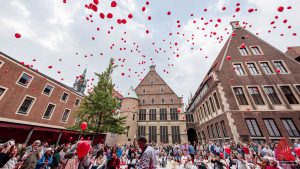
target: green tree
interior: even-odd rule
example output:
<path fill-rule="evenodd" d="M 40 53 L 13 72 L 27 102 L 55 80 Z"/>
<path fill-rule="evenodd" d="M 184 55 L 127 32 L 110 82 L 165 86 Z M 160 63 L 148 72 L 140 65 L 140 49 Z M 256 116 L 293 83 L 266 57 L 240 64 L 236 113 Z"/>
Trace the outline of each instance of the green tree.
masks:
<path fill-rule="evenodd" d="M 118 117 L 114 116 L 115 110 L 120 107 L 120 105 L 117 100 L 113 95 L 114 88 L 114 84 L 112 82 L 112 77 L 113 69 L 118 66 L 113 65 L 114 61 L 115 60 L 111 59 L 108 67 L 103 73 L 99 74 L 100 73 L 95 73 L 99 80 L 97 84 L 94 88 L 92 92 L 88 95 L 84 97 L 84 100 L 79 109 L 76 115 L 78 119 L 76 124 L 71 128 L 76 130 L 80 130 L 80 126 L 82 122 L 87 122 L 88 128 L 81 133 L 90 133 L 92 132 L 96 134 L 110 132 L 118 134 L 122 134 L 126 133 L 126 127 L 124 127 L 126 117 Z"/>

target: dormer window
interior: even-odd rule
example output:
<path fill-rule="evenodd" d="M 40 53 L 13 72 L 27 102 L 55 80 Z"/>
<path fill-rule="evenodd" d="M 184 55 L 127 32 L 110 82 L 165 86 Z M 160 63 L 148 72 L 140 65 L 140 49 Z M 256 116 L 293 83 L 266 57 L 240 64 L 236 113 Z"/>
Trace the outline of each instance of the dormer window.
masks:
<path fill-rule="evenodd" d="M 262 55 L 263 53 L 259 46 L 252 46 L 250 47 L 251 49 L 253 54 L 256 55 Z"/>
<path fill-rule="evenodd" d="M 246 47 L 239 47 L 239 50 L 242 56 L 248 56 L 249 54 L 249 52 Z"/>

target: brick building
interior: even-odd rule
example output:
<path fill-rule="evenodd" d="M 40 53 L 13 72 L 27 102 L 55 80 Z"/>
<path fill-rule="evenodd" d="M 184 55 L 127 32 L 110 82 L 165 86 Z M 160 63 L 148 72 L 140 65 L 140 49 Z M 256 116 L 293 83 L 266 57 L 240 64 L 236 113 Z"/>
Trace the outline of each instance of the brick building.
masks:
<path fill-rule="evenodd" d="M 300 68 L 300 64 L 295 59 L 288 56 L 268 43 L 240 26 L 238 22 L 230 22 L 233 32 L 223 47 L 210 69 L 192 98 L 189 102 L 187 109 L 187 114 L 190 120 L 187 124 L 189 140 L 193 140 L 203 142 L 210 140 L 233 140 L 238 141 L 273 142 L 285 137 L 291 140 L 300 139 Z"/>
<path fill-rule="evenodd" d="M 291 58 L 297 61 L 298 62 L 300 62 L 300 46 L 296 46 L 292 47 L 288 47 L 288 49 L 285 54 L 289 56 Z"/>
<path fill-rule="evenodd" d="M 0 52 L 0 132 L 1 130 L 0 140 L 4 141 L 13 138 L 18 142 L 32 143 L 34 139 L 52 138 L 48 140 L 41 140 L 53 143 L 60 143 L 69 141 L 70 137 L 72 137 L 73 142 L 79 138 L 79 132 L 67 130 L 67 128 L 73 126 L 76 120 L 74 114 L 84 97 L 83 92 L 79 92 L 45 75 L 30 68 L 30 66 L 23 64 Z M 81 91 L 85 89 L 85 72 L 75 84 L 83 83 L 79 88 Z"/>
<path fill-rule="evenodd" d="M 127 116 L 126 123 L 128 134 L 118 135 L 114 142 L 110 142 L 110 144 L 115 144 L 129 143 L 141 135 L 145 135 L 149 142 L 158 143 L 168 143 L 173 144 L 177 142 L 179 143 L 183 143 L 187 141 L 185 118 L 185 115 L 183 111 L 183 106 L 182 97 L 178 97 L 170 87 L 159 75 L 156 71 L 155 66 L 151 66 L 149 72 L 135 89 L 132 87 L 124 96 L 122 100 L 122 105 L 120 111 L 120 116 Z"/>

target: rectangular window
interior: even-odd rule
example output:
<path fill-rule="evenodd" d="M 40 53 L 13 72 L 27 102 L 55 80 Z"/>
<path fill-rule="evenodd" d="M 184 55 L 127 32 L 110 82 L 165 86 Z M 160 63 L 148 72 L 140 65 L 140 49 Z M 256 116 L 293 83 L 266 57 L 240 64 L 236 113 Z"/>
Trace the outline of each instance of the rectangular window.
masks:
<path fill-rule="evenodd" d="M 139 120 L 141 121 L 145 121 L 146 119 L 146 109 L 140 109 L 139 112 Z"/>
<path fill-rule="evenodd" d="M 253 54 L 256 55 L 262 55 L 261 49 L 257 46 L 252 46 L 250 47 L 251 49 Z"/>
<path fill-rule="evenodd" d="M 142 136 L 146 136 L 146 127 L 144 126 L 138 126 L 138 137 Z"/>
<path fill-rule="evenodd" d="M 178 120 L 178 117 L 177 108 L 170 108 L 171 121 L 172 120 Z"/>
<path fill-rule="evenodd" d="M 288 72 L 282 61 L 275 61 L 273 62 L 277 70 L 278 68 L 280 71 L 280 73 L 284 73 L 282 74 L 288 73 Z"/>
<path fill-rule="evenodd" d="M 209 116 L 210 114 L 211 116 L 211 111 L 209 106 L 208 101 L 205 101 L 205 104 L 207 108 Z"/>
<path fill-rule="evenodd" d="M 165 108 L 161 109 L 160 110 L 160 120 L 167 120 L 167 109 Z"/>
<path fill-rule="evenodd" d="M 61 101 L 66 102 L 67 102 L 67 100 L 69 96 L 70 95 L 64 92 L 61 98 Z"/>
<path fill-rule="evenodd" d="M 256 105 L 263 105 L 265 104 L 263 100 L 259 91 L 258 87 L 248 87 L 249 94 L 250 94 L 253 100 Z"/>
<path fill-rule="evenodd" d="M 215 109 L 213 101 L 211 97 L 210 96 L 209 101 L 213 112 L 215 112 Z"/>
<path fill-rule="evenodd" d="M 264 72 L 264 73 L 268 75 L 269 74 L 273 74 L 274 73 L 269 65 L 269 63 L 267 62 L 260 62 L 260 64 Z"/>
<path fill-rule="evenodd" d="M 227 131 L 225 126 L 225 122 L 223 121 L 221 121 L 221 125 L 224 137 L 228 137 Z"/>
<path fill-rule="evenodd" d="M 237 63 L 235 64 L 234 65 L 234 69 L 236 74 L 239 75 L 245 75 L 245 72 L 244 71 L 241 63 Z"/>
<path fill-rule="evenodd" d="M 164 88 L 162 86 L 160 92 L 162 95 L 164 92 Z"/>
<path fill-rule="evenodd" d="M 239 104 L 240 105 L 248 105 L 248 102 L 246 98 L 243 90 L 242 87 L 235 87 L 233 88 L 234 92 L 234 93 Z"/>
<path fill-rule="evenodd" d="M 18 114 L 22 114 L 27 115 L 33 104 L 35 100 L 35 98 L 28 96 L 26 96 L 17 112 Z"/>
<path fill-rule="evenodd" d="M 264 90 L 266 94 L 269 98 L 271 100 L 272 104 L 282 104 L 276 92 L 275 91 L 274 87 L 272 86 L 266 86 L 265 85 Z"/>
<path fill-rule="evenodd" d="M 155 121 L 156 119 L 156 109 L 150 109 L 149 112 L 149 120 L 151 121 Z"/>
<path fill-rule="evenodd" d="M 280 86 L 281 89 L 285 97 L 289 103 L 290 104 L 299 104 L 299 103 L 293 93 L 289 86 Z"/>
<path fill-rule="evenodd" d="M 259 127 L 255 119 L 246 119 L 246 123 L 249 130 L 251 136 L 256 137 L 262 137 L 262 135 Z"/>
<path fill-rule="evenodd" d="M 157 143 L 157 133 L 156 128 L 157 130 L 156 126 L 149 126 L 149 143 L 153 143 L 151 142 L 156 143 Z"/>
<path fill-rule="evenodd" d="M 247 68 L 248 66 L 249 72 L 253 75 L 259 75 L 259 73 L 254 63 L 247 63 Z"/>
<path fill-rule="evenodd" d="M 46 83 L 45 89 L 44 87 L 43 94 L 44 94 L 48 96 L 50 96 L 54 87 L 54 86 L 47 84 Z"/>
<path fill-rule="evenodd" d="M 218 138 L 221 138 L 219 124 L 217 123 L 215 123 L 215 126 L 217 133 Z"/>
<path fill-rule="evenodd" d="M 30 75 L 26 73 L 23 73 L 19 79 L 17 83 L 23 86 L 27 87 L 28 85 L 31 81 L 33 77 Z"/>
<path fill-rule="evenodd" d="M 80 104 L 80 99 L 76 99 L 75 101 L 75 105 L 77 108 Z"/>
<path fill-rule="evenodd" d="M 160 126 L 160 142 L 163 143 L 169 143 L 168 136 L 168 126 Z"/>
<path fill-rule="evenodd" d="M 246 47 L 244 48 L 239 48 L 239 50 L 242 56 L 248 56 L 249 54 L 249 53 Z"/>
<path fill-rule="evenodd" d="M 173 144 L 177 143 L 181 143 L 180 133 L 179 126 L 171 126 L 172 134 L 172 142 Z"/>
<path fill-rule="evenodd" d="M 2 87 L 0 87 L 0 101 L 1 99 L 4 95 L 7 90 L 6 88 Z"/>
<path fill-rule="evenodd" d="M 220 110 L 220 106 L 218 98 L 216 93 L 213 94 L 213 96 L 218 110 L 219 108 Z"/>
<path fill-rule="evenodd" d="M 207 126 L 207 130 L 208 132 L 209 138 L 213 138 L 211 136 L 210 130 L 210 126 Z"/>
<path fill-rule="evenodd" d="M 61 121 L 63 122 L 67 122 L 67 120 L 69 116 L 71 110 L 67 109 L 65 109 L 65 110 L 62 117 Z"/>
<path fill-rule="evenodd" d="M 165 104 L 165 101 L 163 97 L 162 100 L 162 104 Z"/>
<path fill-rule="evenodd" d="M 55 108 L 55 105 L 50 103 L 49 103 L 43 116 L 44 119 L 50 119 L 53 112 Z"/>
<path fill-rule="evenodd" d="M 300 136 L 299 133 L 298 129 L 297 129 L 292 120 L 293 119 L 282 119 L 282 122 L 288 133 L 290 137 L 298 137 Z"/>
<path fill-rule="evenodd" d="M 216 138 L 214 125 L 212 123 L 211 128 L 213 138 Z"/>
<path fill-rule="evenodd" d="M 281 135 L 273 119 L 263 119 L 264 122 L 270 136 L 273 137 L 280 137 Z"/>

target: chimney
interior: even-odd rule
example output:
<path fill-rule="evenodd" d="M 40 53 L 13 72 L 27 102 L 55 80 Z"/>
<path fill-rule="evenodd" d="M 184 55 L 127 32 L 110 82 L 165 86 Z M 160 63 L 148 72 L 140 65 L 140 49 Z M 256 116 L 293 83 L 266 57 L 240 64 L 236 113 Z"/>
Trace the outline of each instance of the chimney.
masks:
<path fill-rule="evenodd" d="M 242 28 L 239 23 L 239 21 L 234 21 L 230 22 L 230 24 L 231 25 L 233 30 L 237 29 L 241 29 Z"/>
<path fill-rule="evenodd" d="M 155 69 L 155 65 L 151 65 L 150 67 L 150 71 L 154 71 Z"/>

